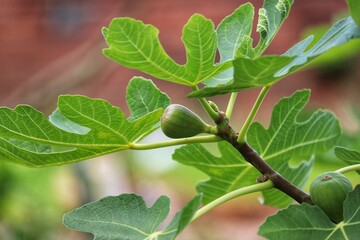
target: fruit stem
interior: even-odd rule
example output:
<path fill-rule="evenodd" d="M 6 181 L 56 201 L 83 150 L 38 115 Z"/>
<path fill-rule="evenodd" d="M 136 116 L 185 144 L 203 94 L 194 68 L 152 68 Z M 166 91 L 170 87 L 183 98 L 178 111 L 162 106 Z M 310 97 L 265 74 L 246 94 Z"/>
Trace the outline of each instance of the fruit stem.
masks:
<path fill-rule="evenodd" d="M 205 133 L 216 135 L 218 135 L 218 130 L 216 126 L 207 125 L 205 131 Z"/>
<path fill-rule="evenodd" d="M 356 164 L 348 166 L 347 166 L 339 169 L 334 172 L 342 173 L 342 174 L 347 172 L 354 171 L 359 171 L 360 169 L 360 164 Z"/>
<path fill-rule="evenodd" d="M 201 136 L 188 138 L 184 138 L 176 139 L 160 142 L 150 143 L 146 144 L 130 143 L 128 146 L 129 149 L 136 150 L 146 150 L 160 148 L 185 144 L 196 143 L 202 143 L 217 142 L 222 140 L 223 139 L 215 135 L 208 135 L 206 136 Z"/>
<path fill-rule="evenodd" d="M 233 110 L 236 100 L 238 93 L 236 92 L 232 92 L 227 106 L 226 112 L 226 116 L 229 120 L 231 118 Z"/>
<path fill-rule="evenodd" d="M 191 222 L 195 221 L 197 219 L 208 212 L 220 205 L 231 200 L 240 196 L 252 193 L 270 189 L 274 187 L 273 183 L 271 181 L 267 181 L 265 182 L 259 183 L 245 187 L 235 190 L 224 195 L 218 198 L 201 208 L 197 211 L 196 212 L 191 220 Z"/>

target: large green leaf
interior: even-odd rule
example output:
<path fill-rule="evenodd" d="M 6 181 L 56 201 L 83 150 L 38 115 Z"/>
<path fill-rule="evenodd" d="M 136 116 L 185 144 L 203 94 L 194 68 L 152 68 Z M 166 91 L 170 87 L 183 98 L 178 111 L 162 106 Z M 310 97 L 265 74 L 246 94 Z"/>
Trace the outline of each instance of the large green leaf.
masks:
<path fill-rule="evenodd" d="M 201 202 L 201 197 L 197 196 L 191 201 L 180 211 L 176 214 L 168 226 L 162 230 L 158 230 L 160 225 L 168 215 L 170 210 L 169 206 L 170 202 L 169 198 L 165 196 L 161 196 L 150 208 L 147 207 L 142 197 L 132 194 L 123 194 L 119 196 L 109 197 L 87 204 L 64 215 L 63 223 L 69 228 L 79 231 L 91 233 L 94 235 L 94 239 L 99 240 L 105 239 L 120 240 L 130 239 L 133 240 L 172 240 L 188 225 L 194 214 L 199 207 Z"/>
<path fill-rule="evenodd" d="M 319 110 L 314 113 L 307 119 L 300 122 L 296 119 L 301 111 L 306 105 L 310 96 L 310 90 L 303 90 L 295 92 L 290 98 L 284 98 L 274 107 L 270 123 L 269 128 L 265 129 L 261 124 L 256 122 L 251 125 L 247 135 L 247 139 L 250 145 L 255 148 L 264 160 L 276 159 L 280 161 L 299 156 L 310 156 L 318 151 L 324 152 L 334 146 L 340 134 L 340 127 L 338 121 L 331 112 L 324 110 Z"/>
<path fill-rule="evenodd" d="M 300 69 L 316 57 L 329 50 L 330 48 L 344 44 L 352 39 L 360 37 L 360 27 L 355 24 L 351 17 L 349 17 L 335 23 L 323 36 L 320 40 L 309 49 L 308 48 L 313 39 L 313 36 L 308 37 L 291 48 L 286 53 L 281 56 L 266 56 L 251 60 L 243 57 L 241 57 L 233 61 L 234 71 L 234 80 L 225 85 L 214 87 L 207 87 L 191 93 L 188 97 L 207 97 L 231 92 L 235 92 L 250 88 L 261 87 L 267 85 L 271 85 L 282 79 L 286 76 Z M 270 64 L 270 67 L 269 67 L 265 64 Z"/>
<path fill-rule="evenodd" d="M 360 5 L 358 0 L 346 0 L 349 8 L 350 13 L 352 17 L 357 24 L 358 25 L 360 25 Z"/>
<path fill-rule="evenodd" d="M 360 164 L 360 152 L 358 151 L 342 147 L 336 147 L 335 150 L 335 155 L 340 159 L 350 165 L 359 164 Z M 360 175 L 360 171 L 356 171 L 359 173 Z"/>
<path fill-rule="evenodd" d="M 157 128 L 163 109 L 158 107 L 165 106 L 168 102 L 168 98 L 164 97 L 157 97 L 157 103 L 150 101 L 144 102 L 150 112 L 144 111 L 136 113 L 136 119 L 131 121 L 128 120 L 122 111 L 104 100 L 96 99 L 92 99 L 82 96 L 66 96 L 59 96 L 58 109 L 50 116 L 49 120 L 40 112 L 29 106 L 21 105 L 12 110 L 4 107 L 0 109 L 0 159 L 30 166 L 42 167 L 69 163 L 95 157 L 112 152 L 128 149 L 130 144 L 137 142 Z M 159 90 L 152 86 L 153 96 L 164 96 Z M 148 89 L 144 89 L 138 89 L 143 96 Z M 128 90 L 131 92 L 136 87 L 130 86 Z M 134 82 L 139 82 L 147 80 L 138 79 Z"/>
<path fill-rule="evenodd" d="M 237 54 L 238 49 L 241 45 L 242 42 L 245 35 L 249 36 L 251 34 L 253 21 L 254 17 L 254 6 L 250 3 L 245 3 L 238 8 L 230 15 L 223 19 L 216 30 L 218 38 L 218 47 L 220 55 L 220 62 L 224 62 L 226 61 L 233 60 Z"/>
<path fill-rule="evenodd" d="M 254 18 L 254 6 L 250 3 L 245 3 L 238 8 L 230 15 L 223 19 L 219 25 L 216 30 L 218 39 L 218 50 L 220 54 L 220 63 L 233 60 L 238 54 L 239 49 L 242 53 L 242 55 L 249 56 L 253 55 L 249 52 L 252 47 L 245 46 L 245 42 L 248 43 L 249 38 L 247 37 L 244 39 L 245 36 L 250 36 L 252 29 L 253 22 Z M 208 86 L 214 87 L 220 84 L 225 84 L 233 78 L 233 68 L 231 68 L 204 82 Z"/>
<path fill-rule="evenodd" d="M 267 218 L 267 219 L 260 227 L 258 234 L 270 240 L 286 240 L 290 239 L 295 240 L 311 239 L 322 240 L 355 240 L 359 238 L 360 230 L 360 186 L 357 186 L 353 191 L 349 193 L 347 198 L 344 203 L 344 220 L 338 224 L 333 223 L 318 206 L 311 206 L 307 204 L 297 205 L 293 205 L 286 209 L 280 211 L 276 214 Z"/>
<path fill-rule="evenodd" d="M 216 75 L 227 68 L 231 67 L 231 63 L 227 63 L 214 66 L 217 44 L 217 38 L 213 23 L 209 20 L 199 14 L 195 14 L 189 19 L 188 23 L 184 26 L 182 39 L 185 45 L 187 58 L 187 63 L 184 65 L 179 65 L 166 53 L 161 44 L 158 37 L 158 29 L 151 25 L 145 24 L 143 22 L 129 18 L 119 18 L 113 19 L 108 28 L 103 28 L 103 35 L 109 47 L 103 51 L 105 55 L 116 62 L 127 67 L 137 69 L 160 79 L 189 86 L 193 86 Z"/>
<path fill-rule="evenodd" d="M 320 110 L 315 112 L 307 119 L 302 122 L 298 122 L 297 118 L 301 111 L 305 106 L 308 101 L 310 94 L 310 90 L 303 90 L 297 92 L 289 98 L 284 98 L 274 108 L 269 128 L 265 129 L 261 124 L 257 123 L 252 124 L 247 135 L 247 139 L 250 145 L 255 148 L 261 157 L 266 161 L 275 163 L 269 164 L 286 177 L 286 171 L 281 170 L 283 162 L 293 158 L 298 159 L 308 158 L 315 153 L 325 152 L 334 146 L 336 143 L 341 131 L 338 121 L 332 113 Z M 271 204 L 266 202 L 266 195 L 270 196 L 275 194 L 286 196 L 277 190 L 269 190 L 264 192 L 265 200 L 265 204 Z M 272 202 L 274 198 L 268 197 Z M 307 182 L 303 179 L 302 184 Z"/>
<path fill-rule="evenodd" d="M 311 162 L 302 164 L 296 167 L 290 167 L 288 162 L 292 159 L 310 159 L 312 154 L 324 152 L 331 148 L 335 144 L 340 132 L 340 128 L 337 120 L 330 112 L 322 111 L 318 111 L 311 115 L 306 121 L 300 122 L 297 119 L 300 112 L 305 106 L 309 99 L 310 91 L 305 90 L 297 92 L 290 97 L 282 99 L 274 108 L 269 128 L 265 129 L 260 123 L 253 123 L 250 128 L 247 135 L 247 141 L 259 154 L 265 161 L 281 174 L 295 184 L 301 187 L 305 184 L 312 165 Z M 212 154 L 206 149 L 200 145 L 187 145 L 176 150 L 173 156 L 174 160 L 178 161 L 184 164 L 193 166 L 209 175 L 212 179 L 198 185 L 198 191 L 204 193 L 204 202 L 208 203 L 226 193 L 239 188 L 255 183 L 256 177 L 260 175 L 251 165 L 247 163 L 239 153 L 228 143 L 224 142 L 219 142 L 218 147 L 220 152 L 220 156 Z M 292 200 L 280 191 L 276 190 L 264 191 L 264 200 L 265 204 L 281 207 L 287 206 Z"/>

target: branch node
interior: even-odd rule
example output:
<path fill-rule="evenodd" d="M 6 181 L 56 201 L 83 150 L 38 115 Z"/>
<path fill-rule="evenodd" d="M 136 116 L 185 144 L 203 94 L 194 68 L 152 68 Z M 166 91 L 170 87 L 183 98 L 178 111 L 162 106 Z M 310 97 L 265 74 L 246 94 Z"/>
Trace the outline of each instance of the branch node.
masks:
<path fill-rule="evenodd" d="M 264 174 L 264 175 L 257 177 L 256 181 L 258 182 L 256 183 L 262 183 L 267 181 L 271 178 L 270 177 L 268 174 Z"/>

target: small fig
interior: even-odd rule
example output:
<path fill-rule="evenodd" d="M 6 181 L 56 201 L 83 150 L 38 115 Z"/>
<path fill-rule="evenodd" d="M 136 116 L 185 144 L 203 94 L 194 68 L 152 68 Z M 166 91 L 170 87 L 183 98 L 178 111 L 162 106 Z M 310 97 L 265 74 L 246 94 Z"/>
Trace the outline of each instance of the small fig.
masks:
<path fill-rule="evenodd" d="M 318 177 L 314 179 L 310 186 L 310 196 L 313 203 L 321 208 L 328 216 L 333 222 L 338 223 L 343 220 L 343 204 L 349 192 L 352 191 L 352 185 L 350 181 L 342 174 L 337 172 L 328 172 L 318 176 Z"/>
<path fill-rule="evenodd" d="M 201 133 L 207 133 L 211 132 L 212 127 L 204 122 L 199 116 L 189 109 L 181 105 L 177 104 L 170 104 L 165 110 L 161 118 L 161 129 L 165 135 L 171 138 L 182 138 L 191 137 Z"/>

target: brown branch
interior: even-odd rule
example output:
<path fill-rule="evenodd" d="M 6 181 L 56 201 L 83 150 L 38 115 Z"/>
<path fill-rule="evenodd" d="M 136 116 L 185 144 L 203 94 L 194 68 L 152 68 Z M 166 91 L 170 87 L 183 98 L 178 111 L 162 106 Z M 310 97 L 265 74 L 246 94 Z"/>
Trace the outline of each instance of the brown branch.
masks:
<path fill-rule="evenodd" d="M 245 159 L 247 161 L 253 166 L 262 174 L 261 181 L 271 180 L 273 183 L 275 188 L 283 192 L 295 200 L 299 203 L 304 203 L 313 204 L 309 195 L 305 192 L 300 189 L 289 181 L 276 171 L 262 159 L 259 155 L 251 146 L 246 143 L 240 145 L 237 141 L 237 134 L 230 125 L 228 120 L 223 112 L 219 112 L 220 118 L 216 123 L 218 128 L 219 136 L 233 145 Z"/>

